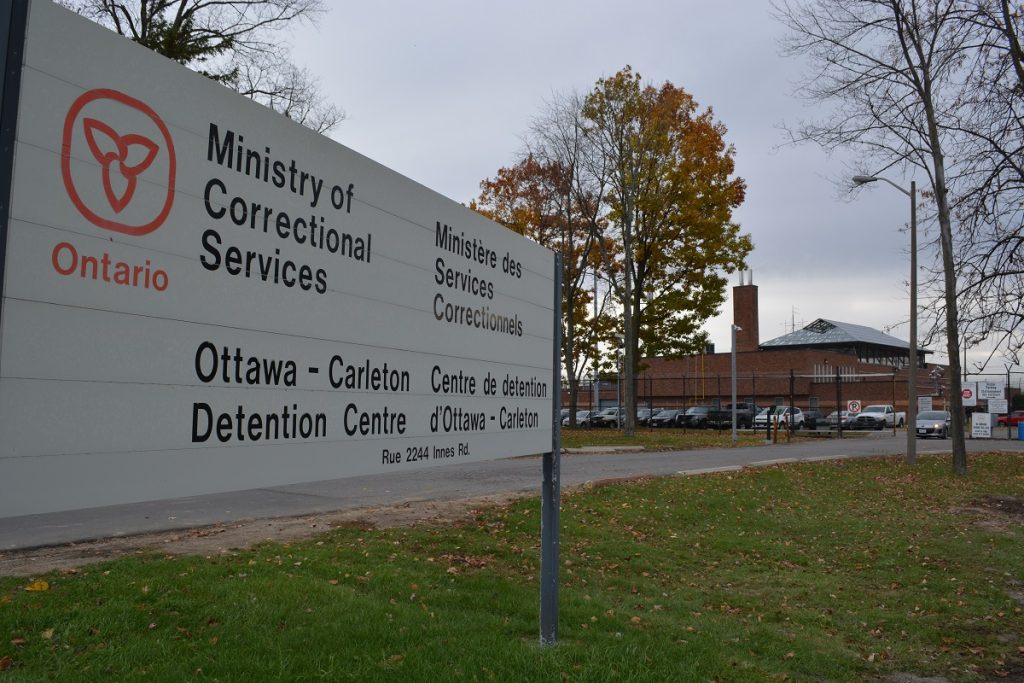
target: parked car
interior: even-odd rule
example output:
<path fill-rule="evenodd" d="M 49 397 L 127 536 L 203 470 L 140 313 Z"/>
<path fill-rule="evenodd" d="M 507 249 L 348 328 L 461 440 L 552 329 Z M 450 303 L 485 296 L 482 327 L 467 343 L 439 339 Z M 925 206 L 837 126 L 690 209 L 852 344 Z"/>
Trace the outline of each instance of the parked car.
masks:
<path fill-rule="evenodd" d="M 839 411 L 839 413 L 833 411 L 827 416 L 826 420 L 829 427 L 836 430 L 841 423 L 843 429 L 850 428 L 853 422 L 859 414 L 859 412 L 843 411 Z"/>
<path fill-rule="evenodd" d="M 998 417 L 997 424 L 1001 426 L 1017 426 L 1019 423 L 1024 422 L 1024 410 L 1016 410 L 1007 415 Z"/>
<path fill-rule="evenodd" d="M 576 412 L 576 427 L 588 427 L 592 426 L 592 419 L 595 414 L 596 416 L 596 411 L 585 410 L 581 410 Z M 562 426 L 569 426 L 570 421 L 568 416 L 563 418 L 562 422 Z"/>
<path fill-rule="evenodd" d="M 736 425 L 738 429 L 747 429 L 752 426 L 754 418 L 759 409 L 753 404 L 742 402 L 736 402 Z M 733 408 L 732 404 L 728 403 L 719 409 L 713 409 L 709 415 L 709 424 L 713 426 L 720 427 L 731 428 Z"/>
<path fill-rule="evenodd" d="M 765 409 L 755 417 L 754 424 L 754 429 L 767 429 L 777 421 L 781 428 L 803 429 L 805 422 L 803 414 L 800 408 L 785 406 L 776 406 Z"/>
<path fill-rule="evenodd" d="M 684 415 L 684 411 L 676 409 L 663 409 L 650 419 L 650 426 L 653 428 L 662 428 L 679 426 Z"/>
<path fill-rule="evenodd" d="M 593 421 L 595 427 L 599 427 L 618 428 L 624 414 L 623 409 L 615 407 L 602 409 L 594 418 Z"/>
<path fill-rule="evenodd" d="M 694 428 L 708 428 L 710 426 L 710 418 L 714 408 L 711 406 L 695 406 L 686 410 L 683 426 Z"/>
<path fill-rule="evenodd" d="M 918 438 L 926 438 L 930 436 L 935 436 L 942 439 L 946 439 L 949 433 L 951 418 L 949 411 L 922 411 L 917 415 L 916 424 L 916 434 Z"/>
<path fill-rule="evenodd" d="M 825 426 L 826 422 L 825 418 L 821 412 L 812 408 L 811 410 L 803 411 L 804 423 L 804 429 L 816 429 L 820 426 Z"/>
<path fill-rule="evenodd" d="M 640 408 L 637 410 L 636 423 L 639 426 L 649 426 L 650 419 L 658 413 L 659 409 Z"/>
<path fill-rule="evenodd" d="M 902 427 L 905 423 L 905 413 L 895 411 L 893 405 L 881 404 L 866 406 L 859 414 L 854 422 L 854 429 L 873 429 L 880 430 L 885 428 Z"/>

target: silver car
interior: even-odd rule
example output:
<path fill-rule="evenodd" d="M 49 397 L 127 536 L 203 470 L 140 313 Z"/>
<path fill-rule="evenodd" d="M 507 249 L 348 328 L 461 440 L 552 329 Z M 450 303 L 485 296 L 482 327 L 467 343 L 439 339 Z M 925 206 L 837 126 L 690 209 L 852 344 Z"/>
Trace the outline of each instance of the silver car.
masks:
<path fill-rule="evenodd" d="M 919 438 L 925 438 L 933 436 L 943 439 L 947 438 L 949 433 L 951 418 L 949 411 L 932 411 L 922 411 L 917 415 L 916 424 L 916 436 Z"/>

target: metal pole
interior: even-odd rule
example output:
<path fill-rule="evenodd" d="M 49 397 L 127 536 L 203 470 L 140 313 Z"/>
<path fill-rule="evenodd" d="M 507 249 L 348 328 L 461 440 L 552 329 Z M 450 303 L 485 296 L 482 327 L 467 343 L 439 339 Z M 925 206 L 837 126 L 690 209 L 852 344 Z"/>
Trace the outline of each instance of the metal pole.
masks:
<path fill-rule="evenodd" d="M 560 487 L 560 431 L 561 367 L 560 356 L 561 334 L 562 270 L 562 256 L 556 252 L 554 262 L 554 292 L 552 356 L 553 360 L 552 379 L 552 451 L 543 455 L 543 466 L 541 526 L 540 617 L 540 645 L 554 644 L 557 640 L 559 607 L 558 603 L 559 585 Z"/>
<path fill-rule="evenodd" d="M 907 420 L 907 444 L 906 463 L 911 464 L 916 463 L 916 414 L 917 390 L 916 386 L 917 372 L 917 256 L 916 181 L 911 181 L 910 190 L 908 191 L 890 180 L 880 176 L 867 176 L 859 175 L 852 178 L 856 186 L 881 180 L 907 195 L 911 201 L 910 242 L 910 338 L 908 348 L 908 404 L 906 412 Z M 893 401 L 893 411 L 896 407 L 895 377 L 894 372 Z M 894 415 L 893 427 L 895 436 L 896 419 Z M 966 361 L 964 367 L 966 382 Z"/>
<path fill-rule="evenodd" d="M 731 386 L 731 418 L 732 426 L 731 437 L 733 446 L 736 446 L 738 442 L 737 427 L 737 374 L 736 351 L 736 339 L 737 327 L 734 323 L 731 327 Z"/>
<path fill-rule="evenodd" d="M 910 308 L 909 353 L 908 402 L 906 413 L 907 448 L 906 463 L 912 465 L 917 462 L 916 441 L 917 390 L 917 368 L 918 364 L 917 335 L 917 247 L 916 202 L 916 181 L 911 181 L 910 188 L 911 215 L 910 234 Z M 894 425 L 896 421 L 894 416 Z"/>
<path fill-rule="evenodd" d="M 621 349 L 617 351 L 616 380 L 616 408 L 617 412 L 616 421 L 617 427 L 620 431 L 622 428 L 621 389 L 622 359 Z"/>
<path fill-rule="evenodd" d="M 843 433 L 842 414 L 843 410 L 842 401 L 842 388 L 841 384 L 842 378 L 839 366 L 836 366 L 836 400 L 837 426 L 839 438 L 843 438 Z"/>
<path fill-rule="evenodd" d="M 593 360 L 594 365 L 592 369 L 593 381 L 593 397 L 591 411 L 598 410 L 600 401 L 596 351 L 596 343 L 595 345 L 595 356 Z M 594 324 L 596 327 L 598 314 L 598 277 L 597 268 L 595 267 L 593 273 L 594 296 L 593 305 L 594 312 L 593 315 Z"/>
<path fill-rule="evenodd" d="M 1004 364 L 1006 372 L 1006 381 L 1005 396 L 1007 400 L 1007 418 L 1006 422 L 1007 428 L 1007 437 L 1008 439 L 1012 438 L 1012 435 L 1009 416 L 1012 411 L 1010 407 L 1010 383 L 1011 379 L 1010 374 L 1010 364 Z"/>
<path fill-rule="evenodd" d="M 789 379 L 789 388 L 790 408 L 788 430 L 787 429 L 788 440 L 791 440 L 793 432 L 795 428 L 795 379 L 794 370 L 790 368 Z"/>

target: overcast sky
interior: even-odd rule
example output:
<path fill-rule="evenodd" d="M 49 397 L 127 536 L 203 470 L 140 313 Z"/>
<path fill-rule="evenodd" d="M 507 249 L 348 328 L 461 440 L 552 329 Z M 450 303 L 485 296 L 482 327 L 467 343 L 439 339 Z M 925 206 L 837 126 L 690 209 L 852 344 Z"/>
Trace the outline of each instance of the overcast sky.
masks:
<path fill-rule="evenodd" d="M 727 3 L 634 1 L 628 5 L 603 1 L 487 3 L 450 0 L 428 2 L 335 3 L 316 29 L 299 29 L 294 35 L 294 58 L 319 78 L 327 96 L 348 114 L 332 135 L 335 140 L 463 204 L 479 195 L 479 182 L 516 161 L 525 131 L 555 92 L 589 91 L 597 80 L 629 65 L 655 85 L 667 80 L 689 91 L 702 107 L 710 106 L 728 129 L 727 141 L 736 147 L 737 173 L 748 182 L 747 199 L 734 216 L 755 245 L 748 261 L 759 289 L 761 342 L 822 317 L 875 327 L 904 340 L 908 338 L 908 199 L 891 187 L 879 184 L 847 197 L 836 182 L 851 174 L 842 159 L 830 158 L 814 146 L 788 147 L 779 126 L 823 114 L 794 97 L 794 85 L 806 66 L 779 53 L 778 40 L 784 30 L 770 17 L 768 2 L 748 0 Z M 706 327 L 719 351 L 728 351 L 732 298 Z M 897 173 L 888 177 L 906 187 L 911 179 Z M 945 362 L 940 346 L 933 359 Z"/>

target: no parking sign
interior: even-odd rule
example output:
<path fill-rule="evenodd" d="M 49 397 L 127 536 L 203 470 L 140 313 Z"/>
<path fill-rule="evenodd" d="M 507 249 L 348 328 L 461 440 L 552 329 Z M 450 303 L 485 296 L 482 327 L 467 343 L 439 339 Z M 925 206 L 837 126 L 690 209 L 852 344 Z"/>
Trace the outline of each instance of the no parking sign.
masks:
<path fill-rule="evenodd" d="M 852 400 L 847 402 L 847 408 L 848 412 L 852 412 L 859 413 L 861 410 L 861 402 L 858 400 Z"/>

